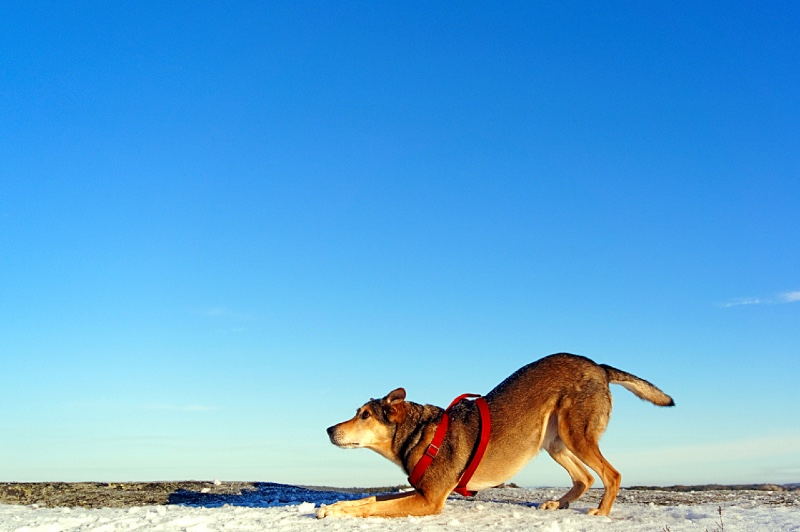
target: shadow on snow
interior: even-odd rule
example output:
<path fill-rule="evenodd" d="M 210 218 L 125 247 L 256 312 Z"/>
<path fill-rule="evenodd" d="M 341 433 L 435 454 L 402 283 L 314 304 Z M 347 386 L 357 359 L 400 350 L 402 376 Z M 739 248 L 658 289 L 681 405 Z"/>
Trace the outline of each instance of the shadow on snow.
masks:
<path fill-rule="evenodd" d="M 215 508 L 226 506 L 231 506 L 255 508 L 263 508 L 296 505 L 303 503 L 330 504 L 342 500 L 350 500 L 364 497 L 364 494 L 357 494 L 334 491 L 321 491 L 300 487 L 268 482 L 254 484 L 252 489 L 244 489 L 238 494 L 206 493 L 182 489 L 176 491 L 169 495 L 169 504 L 194 507 Z"/>

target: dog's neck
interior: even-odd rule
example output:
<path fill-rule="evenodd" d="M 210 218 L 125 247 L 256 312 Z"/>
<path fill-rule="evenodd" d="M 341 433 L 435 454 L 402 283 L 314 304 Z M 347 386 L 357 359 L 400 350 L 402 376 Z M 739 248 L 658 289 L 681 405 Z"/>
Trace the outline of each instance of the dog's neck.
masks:
<path fill-rule="evenodd" d="M 422 405 L 407 401 L 407 412 L 404 420 L 397 424 L 395 434 L 392 442 L 389 459 L 397 464 L 409 474 L 432 439 L 436 429 L 444 413 L 444 409 L 431 405 Z"/>

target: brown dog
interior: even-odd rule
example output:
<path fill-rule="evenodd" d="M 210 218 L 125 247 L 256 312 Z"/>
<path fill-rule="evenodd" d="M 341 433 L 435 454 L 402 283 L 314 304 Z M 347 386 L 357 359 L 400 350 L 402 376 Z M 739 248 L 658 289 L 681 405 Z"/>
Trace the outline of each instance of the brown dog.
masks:
<path fill-rule="evenodd" d="M 592 485 L 594 479 L 585 466 L 595 471 L 602 480 L 605 490 L 598 508 L 590 510 L 590 514 L 607 515 L 618 493 L 621 475 L 600 453 L 598 442 L 608 423 L 612 404 L 609 383 L 620 384 L 639 397 L 660 406 L 674 406 L 673 399 L 647 381 L 607 365 L 599 365 L 584 357 L 563 353 L 549 356 L 521 368 L 485 396 L 491 416 L 491 434 L 485 454 L 468 486 L 471 491 L 496 486 L 509 479 L 543 448 L 570 474 L 573 486 L 562 498 L 541 503 L 540 509 L 566 508 Z M 399 517 L 434 514 L 441 511 L 449 494 L 456 486 L 476 446 L 479 427 L 479 413 L 474 401 L 462 401 L 450 410 L 450 425 L 439 451 L 413 491 L 352 501 L 343 501 L 317 509 L 317 517 L 336 516 L 361 516 Z M 431 440 L 444 412 L 442 408 L 405 401 L 406 391 L 400 387 L 379 400 L 373 399 L 357 410 L 356 417 L 327 429 L 332 443 L 343 448 L 366 447 L 377 452 L 410 473 L 422 456 Z"/>

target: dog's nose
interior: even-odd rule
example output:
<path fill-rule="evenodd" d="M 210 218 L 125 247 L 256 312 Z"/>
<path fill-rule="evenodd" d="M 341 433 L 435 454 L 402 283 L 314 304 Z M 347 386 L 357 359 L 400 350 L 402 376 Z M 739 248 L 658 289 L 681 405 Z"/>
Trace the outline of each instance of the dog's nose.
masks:
<path fill-rule="evenodd" d="M 326 429 L 328 435 L 331 436 L 333 435 L 334 427 L 332 426 Z"/>

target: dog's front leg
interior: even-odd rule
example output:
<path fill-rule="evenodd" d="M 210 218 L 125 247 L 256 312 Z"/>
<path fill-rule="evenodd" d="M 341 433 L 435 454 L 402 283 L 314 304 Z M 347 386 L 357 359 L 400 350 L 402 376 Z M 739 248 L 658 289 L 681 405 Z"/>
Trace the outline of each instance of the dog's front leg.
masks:
<path fill-rule="evenodd" d="M 415 490 L 407 492 L 370 497 L 354 501 L 341 501 L 329 506 L 321 506 L 316 513 L 317 518 L 330 517 L 367 517 L 371 516 L 382 517 L 400 517 L 428 515 L 438 513 L 444 505 L 447 495 L 430 499 Z"/>
<path fill-rule="evenodd" d="M 316 511 L 316 518 L 333 517 L 340 517 L 350 515 L 354 516 L 358 514 L 354 509 L 358 507 L 376 503 L 376 496 L 356 500 L 342 501 L 337 502 L 331 505 L 321 505 Z"/>

